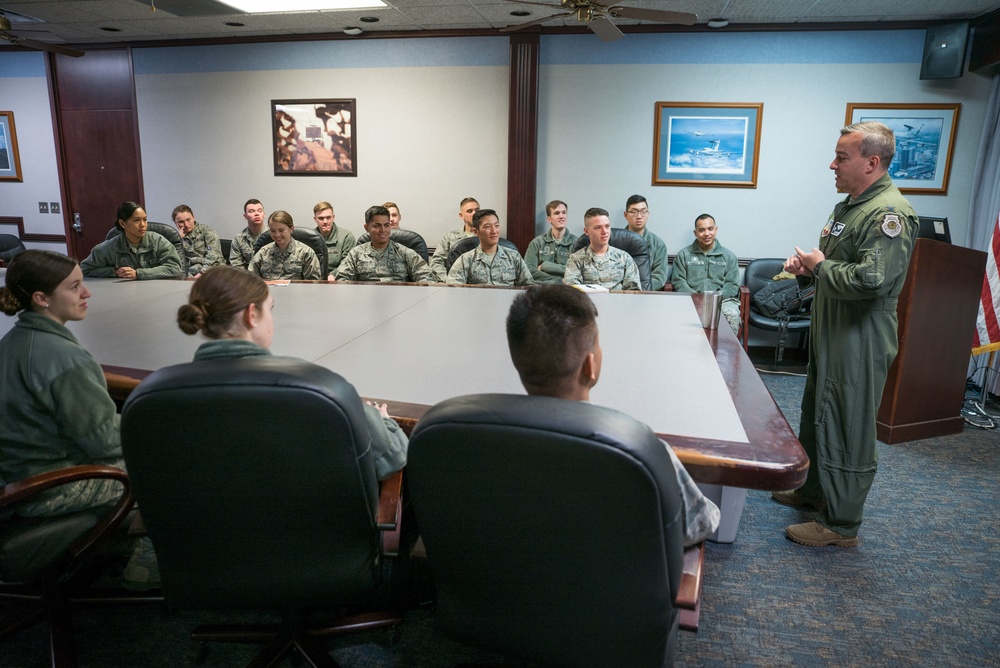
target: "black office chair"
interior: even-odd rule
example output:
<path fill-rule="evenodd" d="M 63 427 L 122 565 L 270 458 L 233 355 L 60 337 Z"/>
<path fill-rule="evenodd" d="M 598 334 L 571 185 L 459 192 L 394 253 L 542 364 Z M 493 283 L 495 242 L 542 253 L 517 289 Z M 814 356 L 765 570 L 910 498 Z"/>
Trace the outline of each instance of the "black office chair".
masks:
<path fill-rule="evenodd" d="M 328 262 L 328 253 L 326 244 L 321 235 L 313 229 L 306 228 L 292 227 L 292 235 L 294 239 L 307 245 L 315 252 L 320 265 L 321 276 L 326 279 L 329 273 Z M 253 253 L 255 254 L 267 245 L 273 243 L 273 240 L 266 229 L 263 234 L 258 238 L 254 246 Z"/>
<path fill-rule="evenodd" d="M 674 602 L 681 584 L 683 561 L 683 506 L 669 454 L 649 428 L 620 412 L 586 403 L 545 397 L 486 394 L 452 398 L 433 407 L 418 423 L 409 446 L 407 476 L 437 594 L 437 617 L 443 631 L 452 638 L 526 661 L 555 665 L 602 666 L 666 666 L 672 663 L 680 616 Z"/>
<path fill-rule="evenodd" d="M 335 612 L 342 606 L 370 606 L 380 589 L 383 557 L 390 551 L 382 547 L 383 530 L 399 529 L 401 473 L 382 484 L 382 506 L 362 403 L 353 387 L 337 374 L 304 361 L 267 356 L 195 362 L 162 368 L 145 379 L 126 401 L 122 415 L 122 442 L 129 473 L 148 533 L 156 549 L 166 602 L 181 608 L 272 611 L 282 614 L 283 624 L 272 628 L 216 626 L 198 627 L 191 636 L 197 640 L 267 643 L 254 665 L 274 665 L 295 648 L 317 666 L 335 665 L 316 636 L 392 625 L 401 621 L 399 615 L 384 613 L 347 617 L 322 629 L 309 629 L 310 612 Z"/>
<path fill-rule="evenodd" d="M 647 246 L 644 239 L 636 233 L 624 228 L 612 228 L 609 245 L 629 253 L 636 263 L 640 279 L 640 285 L 643 290 L 651 290 L 651 264 L 649 258 Z M 582 234 L 577 240 L 573 251 L 579 251 L 589 245 L 590 241 L 586 234 Z"/>
<path fill-rule="evenodd" d="M 764 330 L 777 332 L 776 361 L 781 363 L 788 334 L 795 333 L 799 334 L 798 345 L 801 349 L 806 343 L 811 323 L 810 310 L 811 302 L 803 304 L 801 313 L 793 318 L 780 320 L 763 314 L 755 307 L 753 296 L 765 286 L 772 283 L 775 276 L 783 270 L 784 260 L 777 258 L 758 258 L 750 262 L 745 269 L 743 281 L 749 292 L 749 308 L 744 310 L 745 324 L 742 329 L 745 348 L 749 339 L 749 328 L 747 324 Z"/>
<path fill-rule="evenodd" d="M 182 239 L 176 228 L 172 225 L 149 221 L 147 225 L 147 231 L 152 231 L 166 238 L 176 249 L 181 262 L 182 267 L 186 269 L 186 256 L 184 250 Z M 121 234 L 121 229 L 116 225 L 109 230 L 106 236 L 107 241 Z"/>
<path fill-rule="evenodd" d="M 26 248 L 19 238 L 13 235 L 7 234 L 0 234 L 0 267 L 6 266 L 14 257 L 25 250 Z"/>
<path fill-rule="evenodd" d="M 461 255 L 474 249 L 480 245 L 480 241 L 477 235 L 471 237 L 467 237 L 458 241 L 451 246 L 446 262 L 446 271 L 450 271 L 451 268 Z M 499 238 L 499 245 L 506 247 L 515 251 L 520 257 L 520 252 L 514 243 L 505 238 Z"/>
<path fill-rule="evenodd" d="M 418 233 L 397 228 L 390 231 L 390 239 L 405 246 L 418 253 L 426 262 L 429 257 L 426 243 L 423 237 Z M 356 239 L 356 244 L 361 245 L 370 241 L 370 235 L 366 232 Z"/>
<path fill-rule="evenodd" d="M 73 580 L 98 545 L 113 533 L 127 516 L 134 503 L 128 477 L 124 471 L 114 467 L 87 465 L 66 468 L 40 474 L 0 487 L 0 513 L 9 513 L 12 507 L 46 490 L 69 483 L 89 479 L 113 479 L 122 483 L 122 494 L 115 503 L 55 517 L 28 518 L 8 517 L 0 521 L 0 598 L 34 599 L 39 602 L 35 609 L 0 624 L 0 639 L 8 637 L 48 616 L 52 665 L 61 668 L 76 665 L 71 618 L 70 590 Z"/>
<path fill-rule="evenodd" d="M 232 244 L 232 239 L 220 238 L 221 251 L 226 264 L 229 265 L 231 264 L 230 260 L 230 256 Z"/>

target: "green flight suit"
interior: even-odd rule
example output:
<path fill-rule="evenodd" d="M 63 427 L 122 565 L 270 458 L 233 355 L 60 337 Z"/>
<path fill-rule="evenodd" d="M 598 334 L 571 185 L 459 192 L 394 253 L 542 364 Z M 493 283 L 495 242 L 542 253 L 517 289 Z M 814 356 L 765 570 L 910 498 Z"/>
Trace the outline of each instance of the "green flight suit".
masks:
<path fill-rule="evenodd" d="M 819 246 L 826 259 L 815 267 L 812 278 L 799 278 L 802 283 L 815 282 L 816 292 L 812 313 L 808 373 L 803 399 L 799 439 L 811 461 L 807 479 L 800 491 L 806 497 L 825 500 L 828 506 L 815 517 L 818 523 L 845 536 L 856 536 L 863 519 L 863 507 L 877 469 L 876 418 L 889 366 L 897 353 L 897 299 L 903 286 L 918 226 L 916 214 L 886 174 L 855 200 L 847 199 L 837 205 L 823 230 Z"/>

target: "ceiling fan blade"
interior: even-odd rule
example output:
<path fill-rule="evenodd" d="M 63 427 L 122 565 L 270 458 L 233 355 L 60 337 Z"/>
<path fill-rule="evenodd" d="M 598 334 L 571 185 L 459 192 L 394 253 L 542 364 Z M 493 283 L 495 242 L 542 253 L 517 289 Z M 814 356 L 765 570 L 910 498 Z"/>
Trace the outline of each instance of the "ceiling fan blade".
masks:
<path fill-rule="evenodd" d="M 603 42 L 610 42 L 621 38 L 625 35 L 606 17 L 602 16 L 598 16 L 588 22 L 588 26 Z"/>
<path fill-rule="evenodd" d="M 557 14 L 520 24 L 505 27 L 500 29 L 500 32 L 511 32 L 550 21 L 561 17 L 574 16 L 574 13 L 563 13 L 561 14 Z"/>
<path fill-rule="evenodd" d="M 631 19 L 686 25 L 694 25 L 697 21 L 697 15 L 691 13 L 624 7 L 619 6 L 610 8 L 609 12 L 612 16 Z"/>
<path fill-rule="evenodd" d="M 38 50 L 46 51 L 71 57 L 81 57 L 85 55 L 85 52 L 58 45 L 52 44 L 26 39 L 3 32 L 0 32 L 0 38 L 18 46 L 22 46 Z"/>

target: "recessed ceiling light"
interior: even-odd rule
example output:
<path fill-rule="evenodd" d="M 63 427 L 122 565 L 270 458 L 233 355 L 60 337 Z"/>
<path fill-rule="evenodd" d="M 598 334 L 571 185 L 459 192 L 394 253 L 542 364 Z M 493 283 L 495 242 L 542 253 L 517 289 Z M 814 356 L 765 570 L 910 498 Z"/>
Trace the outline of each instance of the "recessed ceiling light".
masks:
<path fill-rule="evenodd" d="M 531 15 L 531 11 L 521 10 L 510 11 L 510 15 L 517 17 L 523 17 Z"/>
<path fill-rule="evenodd" d="M 100 30 L 108 32 L 119 32 L 123 31 L 119 28 L 113 27 L 100 27 Z"/>
<path fill-rule="evenodd" d="M 226 26 L 235 27 L 245 27 L 245 24 L 240 22 L 234 21 L 227 21 L 224 23 Z"/>
<path fill-rule="evenodd" d="M 247 13 L 262 13 L 312 11 L 358 9 L 380 7 L 386 7 L 385 3 L 380 0 L 222 0 L 226 4 Z"/>
<path fill-rule="evenodd" d="M 721 28 L 728 27 L 729 23 L 728 19 L 724 18 L 713 18 L 708 21 L 707 25 L 711 28 Z"/>
<path fill-rule="evenodd" d="M 380 21 L 379 17 L 369 16 L 363 16 L 359 18 L 359 21 L 366 23 L 375 23 Z"/>
<path fill-rule="evenodd" d="M 360 35 L 364 32 L 360 27 L 353 26 L 348 27 L 344 28 L 343 32 L 348 35 L 355 36 Z"/>

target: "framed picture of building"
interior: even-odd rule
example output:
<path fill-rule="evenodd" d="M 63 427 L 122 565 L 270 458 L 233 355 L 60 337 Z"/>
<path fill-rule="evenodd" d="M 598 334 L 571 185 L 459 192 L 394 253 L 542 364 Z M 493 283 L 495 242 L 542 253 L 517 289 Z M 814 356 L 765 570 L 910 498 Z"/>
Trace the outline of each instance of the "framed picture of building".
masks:
<path fill-rule="evenodd" d="M 763 103 L 751 103 L 657 102 L 655 106 L 654 130 L 653 185 L 737 187 L 756 188 Z"/>
<path fill-rule="evenodd" d="M 961 105 L 956 103 L 905 104 L 886 103 L 848 103 L 845 124 L 867 121 L 879 121 L 892 129 L 895 135 L 896 147 L 895 155 L 889 167 L 889 175 L 903 194 L 947 194 L 948 184 Z"/>
<path fill-rule="evenodd" d="M 0 181 L 14 181 L 19 182 L 23 181 L 21 170 L 13 111 L 0 111 Z"/>
<path fill-rule="evenodd" d="M 271 100 L 272 114 L 274 174 L 280 176 L 298 175 L 357 176 L 356 117 L 356 99 L 305 99 L 301 100 Z"/>

